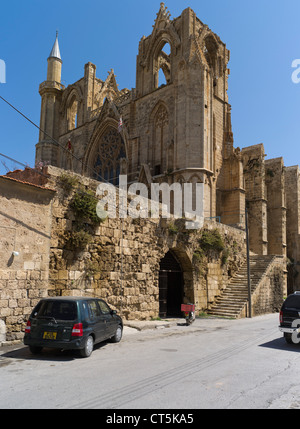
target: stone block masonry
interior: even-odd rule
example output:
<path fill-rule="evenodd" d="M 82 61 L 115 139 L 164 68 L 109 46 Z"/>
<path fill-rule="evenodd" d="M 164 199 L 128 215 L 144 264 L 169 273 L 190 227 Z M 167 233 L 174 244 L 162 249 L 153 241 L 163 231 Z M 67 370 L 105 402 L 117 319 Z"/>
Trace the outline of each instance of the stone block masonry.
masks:
<path fill-rule="evenodd" d="M 57 187 L 57 194 L 53 203 L 52 234 L 50 257 L 49 286 L 49 295 L 95 295 L 104 299 L 114 308 L 118 309 L 127 320 L 145 320 L 159 316 L 159 283 L 160 261 L 170 249 L 182 265 L 184 283 L 183 300 L 196 302 L 197 310 L 205 310 L 209 305 L 225 286 L 228 279 L 244 261 L 245 249 L 245 235 L 244 231 L 206 220 L 203 230 L 213 230 L 217 228 L 223 238 L 227 251 L 225 264 L 219 251 L 208 255 L 201 255 L 201 261 L 194 257 L 198 250 L 202 230 L 188 230 L 184 228 L 185 223 L 184 219 L 123 219 L 108 219 L 97 226 L 91 242 L 85 248 L 69 249 L 64 237 L 76 230 L 76 218 L 70 207 L 74 190 L 67 196 L 59 186 L 60 178 L 64 171 L 55 167 L 49 167 L 47 171 L 51 174 L 50 187 Z M 82 183 L 86 189 L 96 189 L 98 182 L 72 173 L 67 173 Z M 208 264 L 204 270 L 198 266 Z"/>
<path fill-rule="evenodd" d="M 252 297 L 252 306 L 253 316 L 261 315 L 266 313 L 279 312 L 282 304 L 282 299 L 286 292 L 286 279 L 285 272 L 286 262 L 284 256 L 276 256 L 267 269 Z"/>
<path fill-rule="evenodd" d="M 0 322 L 5 324 L 8 340 L 22 340 L 25 321 L 33 306 L 38 302 L 41 297 L 48 295 L 49 257 L 51 230 L 51 209 L 52 201 L 55 191 L 7 177 L 0 177 L 0 298 Z"/>

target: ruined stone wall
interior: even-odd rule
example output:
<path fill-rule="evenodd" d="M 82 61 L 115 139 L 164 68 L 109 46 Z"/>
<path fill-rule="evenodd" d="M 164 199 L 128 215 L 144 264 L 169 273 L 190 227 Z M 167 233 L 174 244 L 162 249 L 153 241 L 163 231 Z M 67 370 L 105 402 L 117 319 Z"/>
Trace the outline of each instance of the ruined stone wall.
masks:
<path fill-rule="evenodd" d="M 285 187 L 284 164 L 282 158 L 277 158 L 275 159 L 265 160 L 265 180 L 267 196 L 267 217 L 268 239 L 268 254 L 273 254 L 286 256 L 286 215 L 285 192 Z"/>
<path fill-rule="evenodd" d="M 289 260 L 288 269 L 288 292 L 292 293 L 297 290 L 300 290 L 300 232 L 299 217 L 300 213 L 299 206 L 300 197 L 299 192 L 300 192 L 299 183 L 299 166 L 285 167 L 285 184 L 286 196 L 287 218 L 287 256 Z"/>
<path fill-rule="evenodd" d="M 242 151 L 243 167 L 247 207 L 248 211 L 250 247 L 251 251 L 258 254 L 274 254 L 286 256 L 287 239 L 286 236 L 290 223 L 287 219 L 286 193 L 289 192 L 290 184 L 285 185 L 286 179 L 286 171 L 282 157 L 273 159 L 265 160 L 265 156 L 263 144 L 246 147 Z M 293 206 L 297 206 L 298 196 L 290 205 L 291 209 L 294 210 Z"/>
<path fill-rule="evenodd" d="M 265 183 L 264 148 L 262 144 L 260 144 L 241 149 L 242 153 L 244 173 L 244 179 L 246 195 L 246 202 L 248 211 L 249 231 L 250 250 L 257 254 L 267 255 L 267 244 L 268 240 L 267 233 L 267 205 Z"/>
<path fill-rule="evenodd" d="M 252 297 L 252 315 L 256 316 L 269 313 L 279 312 L 283 301 L 283 297 L 286 296 L 287 290 L 286 278 L 285 271 L 286 263 L 284 257 L 277 257 L 268 268 L 262 280 Z"/>

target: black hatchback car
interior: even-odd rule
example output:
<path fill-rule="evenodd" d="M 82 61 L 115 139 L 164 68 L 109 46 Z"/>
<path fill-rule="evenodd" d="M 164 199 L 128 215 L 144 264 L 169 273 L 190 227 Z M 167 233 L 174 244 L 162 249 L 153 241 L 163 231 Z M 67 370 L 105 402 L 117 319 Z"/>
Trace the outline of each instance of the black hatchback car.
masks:
<path fill-rule="evenodd" d="M 284 337 L 288 343 L 296 343 L 294 344 L 300 343 L 300 328 L 299 330 L 300 324 L 300 292 L 298 290 L 292 294 L 288 296 L 282 305 L 279 318 L 280 318 L 280 323 L 279 330 L 284 333 Z"/>
<path fill-rule="evenodd" d="M 114 342 L 118 342 L 122 339 L 123 325 L 122 319 L 102 299 L 82 297 L 53 297 L 42 299 L 33 310 L 30 316 L 25 329 L 24 344 L 29 346 L 32 353 L 40 353 L 43 347 L 70 350 L 79 350 L 82 357 L 89 357 L 92 353 L 94 344 L 110 339 Z"/>

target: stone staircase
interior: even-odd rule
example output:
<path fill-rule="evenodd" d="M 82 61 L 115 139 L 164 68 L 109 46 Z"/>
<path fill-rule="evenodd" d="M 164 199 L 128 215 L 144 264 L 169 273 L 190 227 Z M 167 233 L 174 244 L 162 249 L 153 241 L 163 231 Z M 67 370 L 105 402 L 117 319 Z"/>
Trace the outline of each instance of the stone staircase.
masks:
<path fill-rule="evenodd" d="M 214 303 L 207 312 L 210 315 L 223 317 L 236 318 L 240 317 L 248 301 L 248 292 L 247 269 L 247 263 L 245 263 L 230 281 L 228 285 L 216 299 Z M 264 275 L 268 267 L 277 256 L 272 255 L 250 255 L 251 294 L 253 294 Z"/>

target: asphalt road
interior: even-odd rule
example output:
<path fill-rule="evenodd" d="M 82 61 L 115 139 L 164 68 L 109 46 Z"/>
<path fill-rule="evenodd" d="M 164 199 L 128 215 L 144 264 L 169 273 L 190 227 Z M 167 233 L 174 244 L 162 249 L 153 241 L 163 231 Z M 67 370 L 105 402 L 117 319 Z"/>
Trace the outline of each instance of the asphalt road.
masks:
<path fill-rule="evenodd" d="M 300 345 L 287 345 L 278 329 L 278 313 L 249 319 L 234 320 L 216 319 L 197 319 L 192 326 L 187 327 L 182 323 L 166 328 L 138 331 L 131 328 L 125 328 L 123 339 L 119 344 L 105 343 L 97 346 L 90 358 L 84 359 L 71 352 L 64 352 L 46 349 L 41 356 L 32 356 L 26 346 L 0 348 L 0 409 L 62 408 L 81 409 L 87 408 L 106 409 L 203 409 L 207 408 L 220 409 L 261 409 L 300 408 Z"/>

